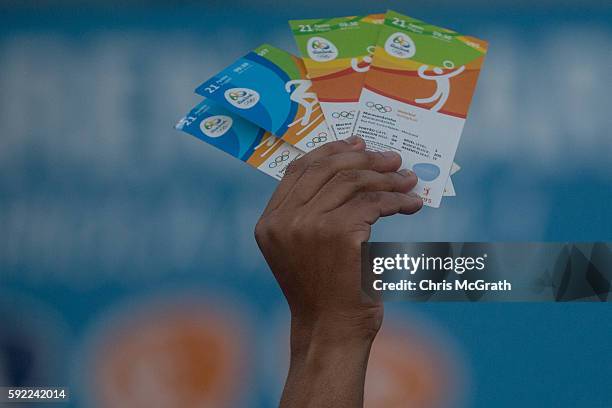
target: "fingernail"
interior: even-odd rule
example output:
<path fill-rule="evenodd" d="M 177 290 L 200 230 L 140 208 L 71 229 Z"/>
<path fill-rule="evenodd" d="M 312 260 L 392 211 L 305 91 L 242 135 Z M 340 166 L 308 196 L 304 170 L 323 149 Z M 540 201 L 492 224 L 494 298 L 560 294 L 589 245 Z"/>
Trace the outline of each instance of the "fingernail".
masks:
<path fill-rule="evenodd" d="M 360 137 L 356 136 L 351 136 L 343 141 L 347 142 L 346 143 L 355 145 L 361 142 L 362 139 Z"/>
<path fill-rule="evenodd" d="M 408 193 L 408 194 L 414 201 L 419 203 L 420 208 L 423 207 L 424 203 L 423 199 L 417 194 L 413 192 Z"/>
<path fill-rule="evenodd" d="M 411 177 L 415 175 L 416 174 L 412 171 L 408 169 L 402 169 L 397 172 L 406 177 Z"/>

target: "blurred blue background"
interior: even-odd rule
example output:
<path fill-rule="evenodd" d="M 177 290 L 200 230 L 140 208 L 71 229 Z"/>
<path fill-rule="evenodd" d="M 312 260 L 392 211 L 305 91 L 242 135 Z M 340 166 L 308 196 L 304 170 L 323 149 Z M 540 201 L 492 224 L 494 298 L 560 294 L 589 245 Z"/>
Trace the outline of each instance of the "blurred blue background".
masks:
<path fill-rule="evenodd" d="M 410 2 L 322 1 L 282 3 L 273 0 L 188 2 L 152 1 L 3 1 L 0 11 L 0 385 L 70 385 L 74 406 L 145 407 L 272 406 L 277 403 L 286 368 L 288 316 L 284 301 L 254 242 L 252 228 L 277 182 L 172 127 L 200 99 L 191 91 L 201 82 L 263 41 L 296 52 L 286 20 L 380 12 L 388 7 L 435 24 L 488 40 L 490 47 L 456 159 L 463 169 L 453 177 L 458 197 L 445 199 L 440 210 L 426 208 L 414 217 L 392 217 L 375 225 L 373 241 L 413 241 L 612 240 L 612 116 L 610 110 L 612 51 L 612 7 L 606 1 L 450 1 Z M 368 406 L 565 407 L 612 407 L 612 312 L 607 304 L 389 304 L 382 344 L 394 344 L 398 363 L 373 353 L 373 366 L 381 378 L 392 378 L 394 386 L 368 377 Z"/>

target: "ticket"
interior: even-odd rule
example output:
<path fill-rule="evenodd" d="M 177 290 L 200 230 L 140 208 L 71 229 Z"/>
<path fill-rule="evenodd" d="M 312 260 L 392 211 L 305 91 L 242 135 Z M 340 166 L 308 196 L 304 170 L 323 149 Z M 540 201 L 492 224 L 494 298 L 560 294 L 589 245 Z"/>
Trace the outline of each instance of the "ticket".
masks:
<path fill-rule="evenodd" d="M 301 150 L 306 152 L 335 139 L 328 127 L 321 110 L 317 97 L 312 88 L 301 59 L 287 52 L 269 45 L 263 45 L 244 56 L 216 75 L 202 84 L 196 89 L 196 93 L 217 102 L 220 106 L 270 132 Z"/>
<path fill-rule="evenodd" d="M 443 192 L 443 197 L 445 196 L 449 196 L 453 197 L 456 196 L 456 193 L 452 179 L 452 176 L 462 168 L 458 165 L 459 164 L 453 163 L 451 167 L 450 173 L 446 183 L 446 185 Z"/>
<path fill-rule="evenodd" d="M 283 177 L 285 170 L 292 161 L 302 156 L 303 152 L 266 131 L 234 114 L 208 99 L 204 99 L 176 124 L 175 128 L 190 134 L 244 162 L 279 180 Z"/>
<path fill-rule="evenodd" d="M 368 149 L 397 151 L 403 158 L 402 167 L 411 169 L 419 176 L 419 182 L 414 189 L 429 207 L 439 207 L 481 68 L 487 49 L 487 42 L 428 24 L 410 17 L 389 10 L 381 27 L 370 69 L 366 74 L 353 133 L 365 139 Z"/>
<path fill-rule="evenodd" d="M 201 102 L 176 124 L 175 128 L 181 130 L 206 142 L 273 177 L 279 180 L 283 177 L 285 170 L 292 161 L 302 156 L 303 152 L 266 131 L 231 113 L 207 99 Z M 450 176 L 444 195 L 455 195 Z M 452 169 L 451 175 L 455 173 Z"/>
<path fill-rule="evenodd" d="M 443 192 L 443 198 L 444 196 L 448 196 L 452 197 L 456 196 L 456 192 L 451 177 L 449 176 Z"/>
<path fill-rule="evenodd" d="M 359 100 L 366 72 L 368 72 L 380 28 L 384 20 L 384 14 L 372 14 L 374 15 L 315 19 L 295 20 L 288 21 L 292 31 L 314 91 L 318 97 L 323 114 L 331 130 L 339 140 L 350 136 L 357 113 Z"/>

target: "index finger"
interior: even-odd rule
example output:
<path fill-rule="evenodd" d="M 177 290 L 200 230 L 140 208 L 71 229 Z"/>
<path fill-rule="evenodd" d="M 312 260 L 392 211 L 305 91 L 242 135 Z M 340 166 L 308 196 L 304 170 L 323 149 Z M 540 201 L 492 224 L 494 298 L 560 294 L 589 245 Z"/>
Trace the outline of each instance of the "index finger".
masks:
<path fill-rule="evenodd" d="M 305 170 L 301 178 L 296 182 L 292 191 L 282 203 L 294 207 L 302 205 L 311 200 L 321 189 L 327 183 L 334 178 L 338 181 L 343 182 L 355 182 L 354 177 L 359 173 L 355 170 L 372 170 L 378 172 L 392 172 L 397 170 L 401 164 L 401 156 L 393 152 L 382 152 L 365 151 L 361 152 L 353 152 L 336 154 L 311 163 L 309 167 Z M 336 194 L 333 190 L 331 194 Z"/>
<path fill-rule="evenodd" d="M 344 140 L 331 142 L 321 146 L 306 154 L 300 158 L 292 162 L 288 167 L 283 178 L 272 195 L 264 211 L 265 214 L 278 207 L 292 189 L 295 184 L 301 177 L 310 164 L 329 156 L 341 153 L 356 151 L 360 151 L 365 149 L 365 142 L 359 137 L 353 136 Z"/>

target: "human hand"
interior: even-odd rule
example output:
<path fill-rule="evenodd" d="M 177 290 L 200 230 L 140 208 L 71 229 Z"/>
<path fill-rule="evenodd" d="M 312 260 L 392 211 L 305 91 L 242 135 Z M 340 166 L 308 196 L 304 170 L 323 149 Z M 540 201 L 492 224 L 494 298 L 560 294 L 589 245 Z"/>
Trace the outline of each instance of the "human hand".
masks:
<path fill-rule="evenodd" d="M 360 263 L 361 243 L 369 239 L 372 225 L 381 217 L 398 213 L 413 214 L 424 205 L 418 195 L 408 192 L 417 184 L 417 177 L 410 171 L 397 171 L 401 164 L 401 157 L 392 151 L 385 153 L 366 151 L 364 141 L 357 137 L 329 143 L 305 155 L 291 164 L 260 219 L 255 230 L 256 239 L 289 304 L 292 317 L 292 329 L 303 328 L 303 337 L 309 337 L 314 331 L 327 335 L 374 337 L 382 321 L 382 304 L 363 298 L 361 292 Z"/>
<path fill-rule="evenodd" d="M 287 300 L 291 311 L 291 355 L 289 372 L 280 404 L 281 408 L 308 407 L 354 408 L 363 405 L 363 393 L 367 363 L 372 342 L 381 325 L 383 314 L 382 303 L 362 296 L 360 272 L 361 244 L 369 239 L 372 225 L 381 217 L 398 213 L 411 214 L 421 209 L 423 202 L 415 193 L 407 193 L 417 184 L 417 176 L 407 171 L 396 172 L 402 163 L 399 154 L 365 151 L 365 142 L 354 136 L 346 140 L 329 143 L 305 155 L 291 164 L 256 226 L 255 233 L 258 244 Z"/>

